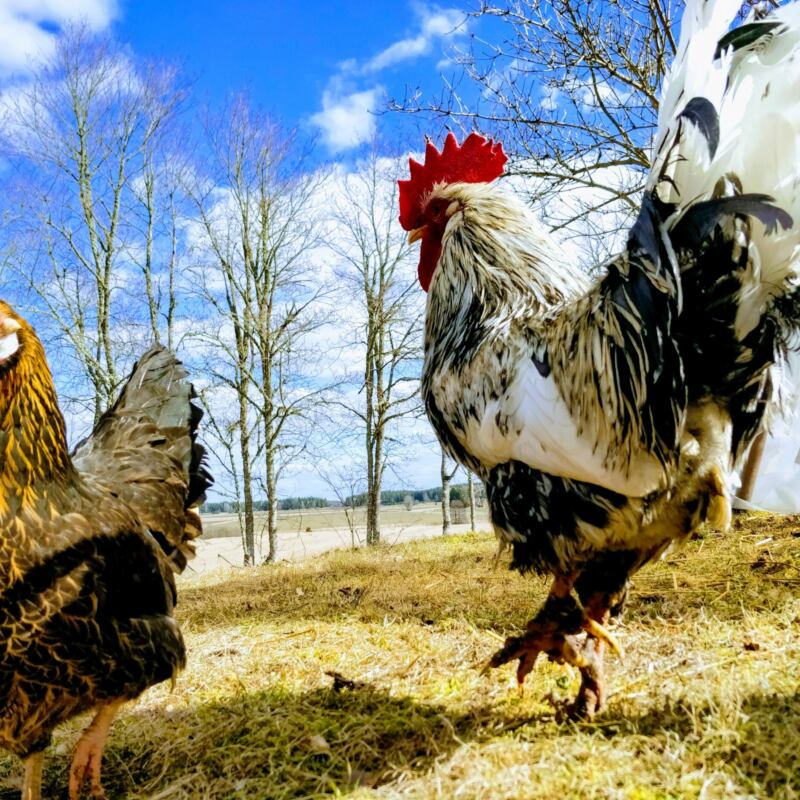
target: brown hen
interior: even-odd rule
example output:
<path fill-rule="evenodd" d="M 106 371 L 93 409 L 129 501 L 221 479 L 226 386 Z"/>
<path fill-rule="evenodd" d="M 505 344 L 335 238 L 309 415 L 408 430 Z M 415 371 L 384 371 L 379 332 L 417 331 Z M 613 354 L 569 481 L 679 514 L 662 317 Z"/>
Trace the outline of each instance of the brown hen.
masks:
<path fill-rule="evenodd" d="M 173 615 L 175 596 L 174 572 L 183 568 L 201 529 L 196 509 L 212 481 L 203 464 L 203 449 L 194 441 L 201 413 L 192 402 L 194 393 L 184 368 L 171 352 L 158 346 L 148 351 L 134 368 L 116 404 L 100 420 L 91 436 L 69 454 L 63 418 L 42 346 L 32 327 L 0 300 L 0 586 L 0 744 L 25 759 L 24 800 L 37 800 L 41 795 L 43 753 L 57 724 L 91 708 L 97 713 L 78 743 L 70 772 L 69 798 L 75 800 L 87 780 L 94 798 L 104 797 L 99 768 L 105 739 L 116 709 L 154 684 L 174 677 L 185 661 L 184 643 Z"/>

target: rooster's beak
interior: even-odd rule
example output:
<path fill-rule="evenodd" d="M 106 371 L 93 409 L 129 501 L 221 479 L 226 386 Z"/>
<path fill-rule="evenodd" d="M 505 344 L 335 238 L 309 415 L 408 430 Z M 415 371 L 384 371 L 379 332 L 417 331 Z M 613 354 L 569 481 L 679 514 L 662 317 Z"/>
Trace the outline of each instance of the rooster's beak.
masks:
<path fill-rule="evenodd" d="M 410 231 L 408 235 L 408 244 L 412 244 L 421 238 L 422 238 L 426 226 L 424 225 Z"/>

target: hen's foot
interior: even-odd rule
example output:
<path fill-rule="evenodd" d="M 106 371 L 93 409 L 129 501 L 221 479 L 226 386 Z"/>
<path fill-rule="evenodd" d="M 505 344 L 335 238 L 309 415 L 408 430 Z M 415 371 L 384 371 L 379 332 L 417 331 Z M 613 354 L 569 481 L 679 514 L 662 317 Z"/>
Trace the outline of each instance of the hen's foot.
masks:
<path fill-rule="evenodd" d="M 78 741 L 71 765 L 69 777 L 69 800 L 78 800 L 83 786 L 88 779 L 90 786 L 90 795 L 95 800 L 106 800 L 106 795 L 103 789 L 101 779 L 101 768 L 103 751 L 107 738 L 111 723 L 122 702 L 115 702 L 101 708 L 97 713 Z"/>

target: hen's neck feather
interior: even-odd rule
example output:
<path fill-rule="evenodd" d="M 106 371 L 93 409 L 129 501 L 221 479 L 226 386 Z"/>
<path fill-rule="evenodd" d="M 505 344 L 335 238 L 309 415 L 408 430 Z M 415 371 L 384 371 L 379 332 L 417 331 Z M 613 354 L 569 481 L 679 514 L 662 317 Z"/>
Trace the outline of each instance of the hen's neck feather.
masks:
<path fill-rule="evenodd" d="M 0 512 L 4 512 L 12 506 L 28 506 L 47 496 L 53 488 L 62 485 L 75 475 L 67 446 L 65 424 L 59 408 L 51 374 L 40 341 L 29 329 L 17 363 L 9 367 L 0 377 Z"/>

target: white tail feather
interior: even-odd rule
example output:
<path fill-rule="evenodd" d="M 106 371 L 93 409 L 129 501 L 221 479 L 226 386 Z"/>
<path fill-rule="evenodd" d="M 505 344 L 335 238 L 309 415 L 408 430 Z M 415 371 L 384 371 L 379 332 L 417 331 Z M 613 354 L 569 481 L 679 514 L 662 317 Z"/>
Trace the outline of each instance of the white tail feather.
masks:
<path fill-rule="evenodd" d="M 796 226 L 767 235 L 761 222 L 753 223 L 751 264 L 745 279 L 737 321 L 737 335 L 742 338 L 755 326 L 771 297 L 786 291 L 787 282 L 800 281 L 800 254 L 796 225 L 800 225 L 800 2 L 784 6 L 769 16 L 769 21 L 782 23 L 752 46 L 725 52 L 715 58 L 718 42 L 727 32 L 741 4 L 736 0 L 688 0 L 684 15 L 678 52 L 662 94 L 656 152 L 647 189 L 656 189 L 663 200 L 678 203 L 679 213 L 693 202 L 710 198 L 718 179 L 731 173 L 738 177 L 743 192 L 769 194 L 793 219 Z M 719 119 L 719 143 L 712 158 L 706 140 L 694 126 L 679 119 L 682 111 L 693 97 L 704 97 L 714 105 Z M 678 145 L 673 147 L 679 129 L 682 137 Z M 659 183 L 662 174 L 670 179 Z"/>

